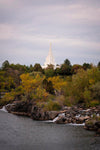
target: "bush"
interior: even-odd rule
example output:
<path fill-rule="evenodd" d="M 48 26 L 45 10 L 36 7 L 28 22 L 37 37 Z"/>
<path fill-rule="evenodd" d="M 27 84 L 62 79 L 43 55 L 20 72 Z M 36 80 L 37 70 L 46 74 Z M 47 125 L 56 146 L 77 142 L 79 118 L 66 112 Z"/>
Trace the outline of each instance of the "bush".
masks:
<path fill-rule="evenodd" d="M 94 100 L 90 102 L 90 106 L 93 107 L 98 106 L 96 105 L 100 105 L 100 102 L 98 100 Z"/>
<path fill-rule="evenodd" d="M 56 96 L 56 100 L 60 105 L 61 106 L 63 107 L 65 102 L 65 97 L 62 95 L 58 95 L 60 96 Z"/>
<path fill-rule="evenodd" d="M 56 111 L 61 109 L 61 108 L 60 104 L 56 101 L 49 100 L 49 102 L 44 105 L 44 110 L 48 111 L 52 111 L 52 110 Z"/>
<path fill-rule="evenodd" d="M 84 96 L 84 101 L 87 107 L 90 105 L 90 101 L 92 100 L 91 93 L 91 91 L 86 88 L 85 87 Z"/>
<path fill-rule="evenodd" d="M 99 100 L 100 102 L 100 82 L 98 82 L 92 86 L 91 89 L 93 98 Z"/>
<path fill-rule="evenodd" d="M 15 95 L 15 93 L 13 92 L 9 92 L 11 93 L 6 93 L 2 99 L 0 99 L 0 105 L 2 105 L 2 106 L 7 104 L 13 101 L 14 101 Z"/>
<path fill-rule="evenodd" d="M 75 97 L 69 96 L 68 96 L 65 98 L 64 105 L 69 106 L 71 106 L 77 103 L 74 98 Z"/>

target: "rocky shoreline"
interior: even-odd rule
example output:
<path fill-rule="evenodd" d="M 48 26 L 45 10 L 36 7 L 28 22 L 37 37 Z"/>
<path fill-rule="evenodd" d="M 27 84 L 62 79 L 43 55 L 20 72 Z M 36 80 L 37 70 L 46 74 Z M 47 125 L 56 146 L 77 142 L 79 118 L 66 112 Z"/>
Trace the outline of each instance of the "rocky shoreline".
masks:
<path fill-rule="evenodd" d="M 24 102 L 17 101 L 19 102 L 13 102 L 15 103 L 6 105 L 6 108 L 9 113 L 12 113 L 17 115 L 26 116 L 30 117 L 35 120 L 42 120 L 40 121 L 52 120 L 52 122 L 59 124 L 65 124 L 69 123 L 80 124 L 86 123 L 85 124 L 84 128 L 88 130 L 92 130 L 97 132 L 96 133 L 100 135 L 100 106 L 96 107 L 92 107 L 88 109 L 82 107 L 82 106 L 64 107 L 62 110 L 58 111 L 45 111 L 41 108 L 36 105 L 35 103 L 27 102 L 22 101 Z"/>

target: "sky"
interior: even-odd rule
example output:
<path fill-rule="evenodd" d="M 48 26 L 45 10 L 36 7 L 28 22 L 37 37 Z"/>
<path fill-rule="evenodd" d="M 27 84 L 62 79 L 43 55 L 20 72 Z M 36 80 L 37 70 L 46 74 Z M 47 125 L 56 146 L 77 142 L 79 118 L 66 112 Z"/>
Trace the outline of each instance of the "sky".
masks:
<path fill-rule="evenodd" d="M 84 62 L 88 63 L 92 63 L 96 66 L 100 60 L 100 0 L 43 0 L 0 0 L 0 67 L 4 61 L 7 60 L 11 63 L 18 64 L 16 63 L 28 65 L 32 64 L 39 63 L 43 65 L 48 54 L 50 43 L 52 43 L 52 50 L 55 60 L 56 64 L 62 64 L 65 59 L 69 59 L 72 64 L 83 64 Z"/>

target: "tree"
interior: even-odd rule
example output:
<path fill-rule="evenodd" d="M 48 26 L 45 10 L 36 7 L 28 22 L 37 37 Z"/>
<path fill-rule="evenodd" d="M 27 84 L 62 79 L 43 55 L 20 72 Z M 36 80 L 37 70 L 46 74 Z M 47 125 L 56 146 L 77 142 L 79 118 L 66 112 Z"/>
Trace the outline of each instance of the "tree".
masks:
<path fill-rule="evenodd" d="M 49 77 L 53 77 L 55 73 L 54 69 L 45 69 L 44 72 L 45 72 L 45 76 L 48 78 Z"/>
<path fill-rule="evenodd" d="M 91 64 L 87 63 L 84 63 L 83 65 L 83 69 L 86 70 L 91 68 Z"/>
<path fill-rule="evenodd" d="M 32 63 L 29 68 L 29 72 L 32 72 L 34 70 L 34 66 L 33 68 Z"/>
<path fill-rule="evenodd" d="M 100 61 L 99 61 L 97 66 L 99 69 L 100 71 Z"/>
<path fill-rule="evenodd" d="M 67 58 L 64 62 L 64 64 L 68 65 L 66 66 L 71 66 L 71 64 L 69 60 Z"/>
<path fill-rule="evenodd" d="M 56 76 L 48 78 L 48 81 L 51 81 L 53 85 L 54 90 L 59 94 L 61 94 L 66 86 L 67 82 L 66 84 L 66 80 L 65 82 L 64 79 L 63 79 L 58 76 Z"/>
<path fill-rule="evenodd" d="M 61 68 L 56 68 L 55 71 L 55 75 L 60 75 L 61 73 Z"/>
<path fill-rule="evenodd" d="M 82 66 L 80 65 L 77 64 L 73 65 L 71 70 L 72 74 L 76 74 L 80 68 L 81 70 L 82 68 Z"/>
<path fill-rule="evenodd" d="M 42 72 L 43 71 L 41 65 L 37 63 L 34 65 L 34 71 L 37 71 Z"/>
<path fill-rule="evenodd" d="M 51 94 L 54 94 L 54 90 L 52 82 L 47 80 L 48 79 L 44 79 L 43 82 L 43 88 L 48 92 Z"/>
<path fill-rule="evenodd" d="M 50 64 L 48 64 L 47 69 L 54 69 L 54 65 Z"/>
<path fill-rule="evenodd" d="M 85 70 L 81 69 L 76 73 L 78 74 L 73 75 L 72 78 L 72 84 L 71 82 L 72 86 L 71 92 L 73 92 L 71 94 L 74 98 L 77 104 L 79 101 L 79 103 L 82 102 L 84 102 L 84 91 L 87 87 L 88 90 L 89 85 L 89 81 L 87 72 Z"/>
<path fill-rule="evenodd" d="M 71 75 L 71 64 L 69 60 L 67 59 L 66 59 L 63 64 L 62 63 L 60 70 L 61 68 L 61 75 Z"/>
<path fill-rule="evenodd" d="M 100 103 L 100 82 L 98 82 L 91 87 L 92 95 L 94 99 L 99 100 Z"/>
<path fill-rule="evenodd" d="M 61 71 L 61 75 L 71 75 L 71 66 L 69 66 L 66 64 L 62 64 L 61 69 L 60 67 Z"/>
<path fill-rule="evenodd" d="M 3 62 L 2 67 L 3 70 L 7 69 L 9 66 L 10 65 L 8 60 L 7 60 Z"/>
<path fill-rule="evenodd" d="M 42 83 L 44 79 L 44 77 L 42 77 L 38 74 L 35 76 L 31 76 L 31 75 L 27 73 L 28 74 L 23 74 L 20 76 L 21 80 L 21 86 L 24 92 L 24 96 L 25 95 L 27 100 L 31 100 L 44 99 L 46 98 L 48 94 L 47 93 L 45 90 L 44 88 L 43 90 Z"/>

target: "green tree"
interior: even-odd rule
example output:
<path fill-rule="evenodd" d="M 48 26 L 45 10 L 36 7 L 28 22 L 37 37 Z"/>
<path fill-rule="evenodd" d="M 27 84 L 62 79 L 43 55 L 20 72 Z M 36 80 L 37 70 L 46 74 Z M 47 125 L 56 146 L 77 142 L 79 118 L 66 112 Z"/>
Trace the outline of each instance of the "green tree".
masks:
<path fill-rule="evenodd" d="M 71 70 L 72 74 L 76 74 L 80 68 L 81 70 L 82 68 L 82 66 L 77 64 L 75 64 L 73 65 Z"/>
<path fill-rule="evenodd" d="M 43 82 L 43 88 L 48 92 L 51 94 L 54 94 L 54 90 L 52 82 L 47 80 L 48 79 L 44 79 Z"/>
<path fill-rule="evenodd" d="M 62 64 L 61 69 L 60 67 L 61 71 L 60 74 L 63 75 L 71 75 L 71 66 L 69 66 L 66 64 Z"/>
<path fill-rule="evenodd" d="M 56 68 L 55 71 L 55 75 L 61 75 L 61 68 Z"/>
<path fill-rule="evenodd" d="M 63 64 L 62 63 L 60 70 L 61 68 L 61 75 L 71 75 L 71 64 L 69 60 L 67 59 L 66 59 Z"/>
<path fill-rule="evenodd" d="M 32 63 L 29 67 L 29 72 L 32 72 L 34 70 L 34 66 L 33 68 Z"/>
<path fill-rule="evenodd" d="M 43 71 L 41 65 L 37 63 L 34 65 L 34 71 L 37 71 L 42 72 Z"/>
<path fill-rule="evenodd" d="M 87 63 L 84 63 L 83 65 L 83 69 L 86 70 L 91 68 L 91 64 Z"/>
<path fill-rule="evenodd" d="M 44 72 L 46 77 L 49 78 L 47 77 L 52 77 L 56 74 L 55 73 L 54 69 L 45 69 Z"/>
<path fill-rule="evenodd" d="M 98 62 L 97 66 L 99 69 L 100 71 L 100 62 Z"/>
<path fill-rule="evenodd" d="M 92 85 L 91 89 L 90 87 L 93 99 L 99 100 L 100 103 L 100 82 L 95 83 L 97 84 Z"/>
<path fill-rule="evenodd" d="M 9 66 L 10 65 L 8 60 L 7 60 L 3 62 L 2 67 L 3 70 L 7 69 Z"/>
<path fill-rule="evenodd" d="M 64 64 L 68 65 L 66 66 L 71 66 L 71 64 L 69 60 L 67 58 L 64 62 Z"/>

